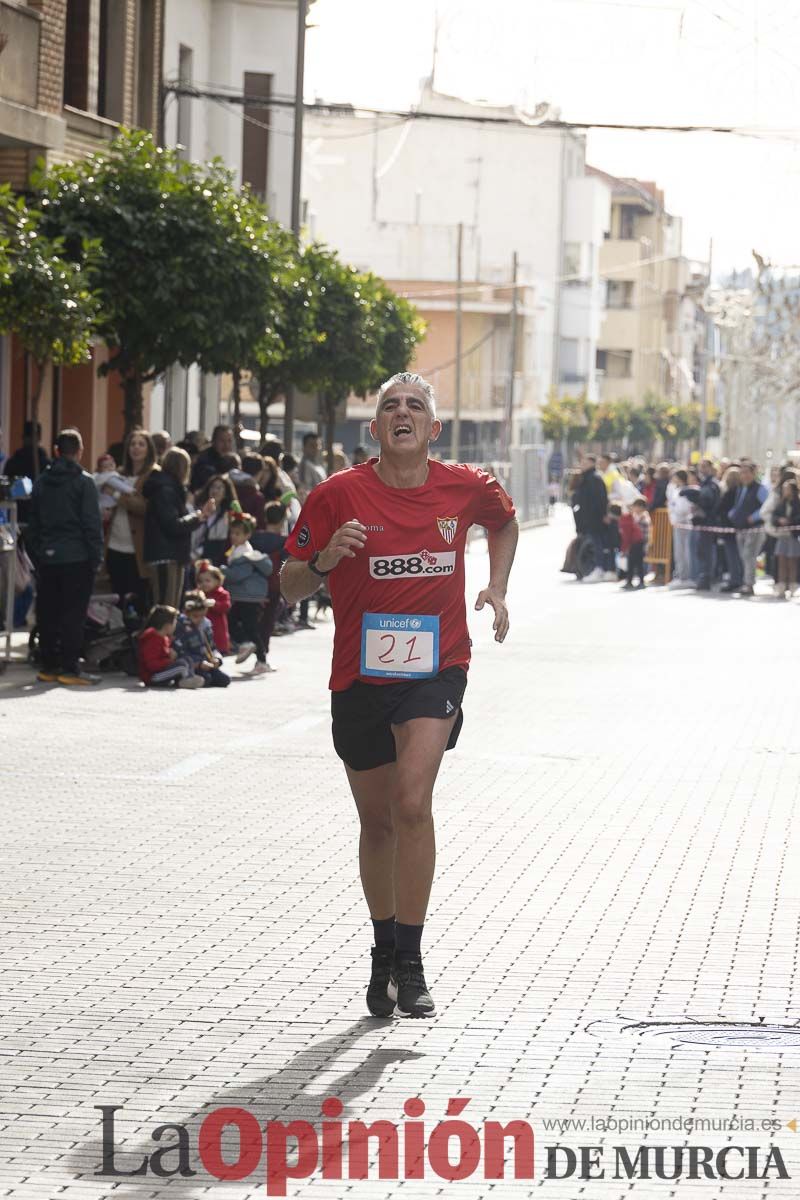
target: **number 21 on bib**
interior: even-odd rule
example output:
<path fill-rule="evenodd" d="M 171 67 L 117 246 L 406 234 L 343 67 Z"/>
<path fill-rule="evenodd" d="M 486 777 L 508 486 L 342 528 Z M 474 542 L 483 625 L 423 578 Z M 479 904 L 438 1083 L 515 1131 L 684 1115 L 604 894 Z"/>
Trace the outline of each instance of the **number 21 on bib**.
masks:
<path fill-rule="evenodd" d="M 360 675 L 400 678 L 422 678 L 435 676 L 439 669 L 439 617 L 413 614 L 364 613 L 362 619 L 361 660 Z"/>

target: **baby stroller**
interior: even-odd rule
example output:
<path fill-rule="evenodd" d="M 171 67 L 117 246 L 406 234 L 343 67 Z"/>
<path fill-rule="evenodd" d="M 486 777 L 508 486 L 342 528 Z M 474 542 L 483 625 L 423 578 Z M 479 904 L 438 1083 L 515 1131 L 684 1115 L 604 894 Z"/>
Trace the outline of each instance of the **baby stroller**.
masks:
<path fill-rule="evenodd" d="M 138 673 L 136 638 L 140 623 L 140 618 L 135 606 L 135 596 L 125 596 L 124 611 L 118 607 L 119 595 L 92 595 L 86 617 L 82 654 L 88 668 L 105 672 L 121 672 L 135 677 Z"/>
<path fill-rule="evenodd" d="M 580 580 L 592 572 L 596 564 L 594 547 L 590 538 L 586 535 L 578 534 L 570 543 L 567 549 L 563 565 L 561 569 L 563 573 L 573 574 Z"/>

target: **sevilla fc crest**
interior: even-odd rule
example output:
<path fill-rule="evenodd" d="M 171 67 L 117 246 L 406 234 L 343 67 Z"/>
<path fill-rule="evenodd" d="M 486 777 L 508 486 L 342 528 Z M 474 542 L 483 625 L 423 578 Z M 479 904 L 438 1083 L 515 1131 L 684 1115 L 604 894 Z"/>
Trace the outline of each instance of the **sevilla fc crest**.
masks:
<path fill-rule="evenodd" d="M 452 544 L 456 534 L 458 518 L 437 518 L 437 524 L 440 534 L 447 544 Z"/>

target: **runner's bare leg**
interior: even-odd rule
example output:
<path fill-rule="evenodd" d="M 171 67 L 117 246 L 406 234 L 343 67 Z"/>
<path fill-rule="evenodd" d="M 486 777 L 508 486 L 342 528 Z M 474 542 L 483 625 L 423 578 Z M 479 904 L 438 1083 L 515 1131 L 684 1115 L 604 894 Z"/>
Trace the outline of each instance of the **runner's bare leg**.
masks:
<path fill-rule="evenodd" d="M 431 718 L 417 718 L 392 726 L 397 752 L 397 788 L 393 797 L 392 814 L 396 835 L 394 866 L 394 890 L 397 922 L 404 924 L 420 925 L 424 923 L 433 879 L 435 863 L 435 838 L 432 804 L 433 789 L 450 734 L 458 714 L 458 709 L 449 719 Z"/>
<path fill-rule="evenodd" d="M 344 765 L 360 818 L 359 862 L 361 882 L 371 918 L 384 921 L 396 913 L 393 886 L 393 868 L 395 852 L 395 833 L 392 818 L 393 799 L 397 793 L 398 781 L 397 764 L 393 762 L 367 771 L 356 771 Z"/>
<path fill-rule="evenodd" d="M 402 924 L 420 925 L 424 923 L 435 868 L 435 837 L 432 809 L 433 788 L 453 725 L 458 715 L 457 711 L 450 719 L 418 718 L 392 726 L 398 761 L 367 771 L 346 770 L 361 822 L 359 860 L 362 885 L 371 917 L 383 920 L 394 913 Z"/>

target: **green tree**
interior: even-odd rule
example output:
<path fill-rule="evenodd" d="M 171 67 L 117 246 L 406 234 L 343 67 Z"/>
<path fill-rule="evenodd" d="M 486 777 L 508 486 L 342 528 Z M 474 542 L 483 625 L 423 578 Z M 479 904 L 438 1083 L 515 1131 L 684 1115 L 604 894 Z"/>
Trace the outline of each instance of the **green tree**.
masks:
<path fill-rule="evenodd" d="M 266 437 L 270 406 L 280 394 L 285 396 L 288 388 L 306 377 L 308 362 L 316 345 L 324 336 L 318 328 L 320 265 L 317 258 L 318 247 L 297 248 L 294 236 L 283 230 L 283 241 L 274 267 L 280 287 L 280 302 L 273 315 L 273 319 L 253 346 L 246 364 L 252 373 L 251 389 L 255 392 L 259 408 L 259 427 L 262 440 Z"/>
<path fill-rule="evenodd" d="M 215 374 L 231 373 L 234 383 L 234 420 L 237 428 L 240 422 L 240 382 L 242 367 L 248 367 L 257 356 L 259 346 L 270 343 L 280 322 L 287 290 L 286 272 L 290 269 L 293 240 L 277 223 L 269 220 L 262 205 L 248 192 L 238 196 L 229 177 L 213 195 L 214 216 L 213 231 L 217 242 L 215 254 L 208 253 L 197 269 L 206 272 L 201 285 L 206 301 L 204 343 L 197 353 L 197 361 L 203 371 Z"/>
<path fill-rule="evenodd" d="M 37 445 L 40 401 L 47 370 L 50 365 L 75 365 L 90 358 L 92 337 L 98 312 L 97 300 L 87 285 L 87 273 L 66 257 L 62 238 L 49 238 L 41 232 L 42 213 L 28 207 L 23 198 L 14 198 L 9 188 L 0 189 L 0 246 L 3 260 L 0 264 L 0 332 L 13 332 L 36 366 L 31 394 L 26 398 L 34 432 L 34 472 L 38 467 Z M 88 242 L 83 247 L 84 260 L 91 263 L 96 248 Z"/>
<path fill-rule="evenodd" d="M 700 429 L 700 405 L 695 402 L 685 405 L 678 406 L 676 414 L 677 440 L 685 442 L 696 442 Z"/>
<path fill-rule="evenodd" d="M 370 274 L 361 274 L 341 261 L 334 251 L 315 244 L 304 251 L 304 281 L 313 296 L 315 334 L 289 349 L 294 382 L 306 392 L 319 392 L 324 426 L 329 468 L 332 464 L 333 433 L 337 405 L 352 392 L 362 395 L 376 386 L 388 375 L 405 368 L 413 357 L 414 347 L 424 332 L 424 326 L 413 307 L 392 292 L 382 279 Z"/>
<path fill-rule="evenodd" d="M 585 440 L 590 430 L 591 422 L 590 406 L 585 395 L 575 396 L 559 396 L 552 391 L 541 411 L 540 417 L 545 438 L 558 442 L 574 442 Z"/>
<path fill-rule="evenodd" d="M 672 421 L 671 407 L 668 401 L 652 392 L 647 392 L 644 397 L 642 408 L 650 417 L 656 436 L 665 439 L 674 436 L 675 427 Z"/>
<path fill-rule="evenodd" d="M 379 357 L 375 362 L 373 374 L 367 390 L 375 390 L 389 377 L 408 368 L 414 357 L 417 345 L 425 338 L 427 325 L 414 305 L 393 291 L 383 279 L 371 274 L 362 275 L 364 291 L 371 305 L 371 316 L 379 350 Z"/>
<path fill-rule="evenodd" d="M 147 132 L 122 130 L 103 154 L 37 171 L 33 180 L 46 216 L 46 233 L 63 237 L 72 257 L 80 262 L 86 238 L 96 239 L 100 252 L 87 268 L 91 285 L 102 304 L 98 328 L 111 353 L 101 372 L 118 371 L 125 394 L 124 414 L 126 430 L 142 421 L 142 387 L 176 362 L 186 366 L 198 361 L 206 370 L 237 369 L 270 322 L 277 285 L 269 272 L 275 232 L 255 201 L 234 191 L 231 174 L 220 161 L 199 165 L 182 160 L 175 150 L 159 148 Z"/>
<path fill-rule="evenodd" d="M 378 385 L 387 375 L 406 368 L 413 357 L 415 347 L 424 335 L 425 325 L 413 305 L 395 294 L 382 279 L 372 275 L 358 275 L 341 263 L 333 252 L 319 245 L 297 248 L 292 236 L 284 231 L 273 269 L 281 289 L 273 320 L 255 345 L 247 365 L 252 373 L 252 387 L 258 399 L 261 438 L 266 435 L 270 405 L 292 385 L 321 393 L 330 454 L 336 405 L 351 390 L 364 392 Z M 344 333 L 349 360 L 339 363 L 334 345 L 342 345 Z M 355 312 L 355 324 L 343 331 L 342 321 Z"/>
<path fill-rule="evenodd" d="M 653 428 L 653 437 L 658 436 L 663 442 L 664 452 L 667 457 L 674 457 L 677 452 L 678 442 L 696 439 L 699 433 L 700 421 L 700 409 L 698 404 L 680 405 L 649 392 L 645 397 L 642 409 Z"/>
<path fill-rule="evenodd" d="M 614 442 L 623 436 L 623 428 L 620 421 L 620 414 L 615 402 L 601 402 L 592 406 L 590 414 L 590 439 L 605 443 Z"/>
<path fill-rule="evenodd" d="M 373 378 L 380 351 L 372 307 L 363 279 L 355 269 L 342 263 L 334 251 L 317 246 L 307 252 L 313 265 L 313 284 L 317 301 L 316 323 L 318 335 L 306 346 L 307 354 L 297 364 L 298 376 L 295 382 L 306 392 L 319 392 L 327 445 L 329 470 L 332 465 L 333 428 L 337 404 L 352 391 L 365 393 Z"/>
<path fill-rule="evenodd" d="M 643 452 L 650 452 L 656 432 L 655 425 L 652 414 L 645 408 L 632 402 L 627 418 L 627 437 L 630 448 Z"/>
<path fill-rule="evenodd" d="M 363 273 L 355 280 L 361 300 L 366 306 L 366 336 L 371 348 L 367 373 L 337 394 L 327 389 L 323 394 L 323 411 L 326 433 L 326 448 L 330 470 L 333 462 L 333 437 L 337 404 L 351 391 L 364 395 L 369 391 L 377 390 L 388 377 L 407 369 L 414 357 L 416 345 L 425 337 L 426 325 L 412 304 L 398 295 L 380 278 L 370 273 Z"/>

